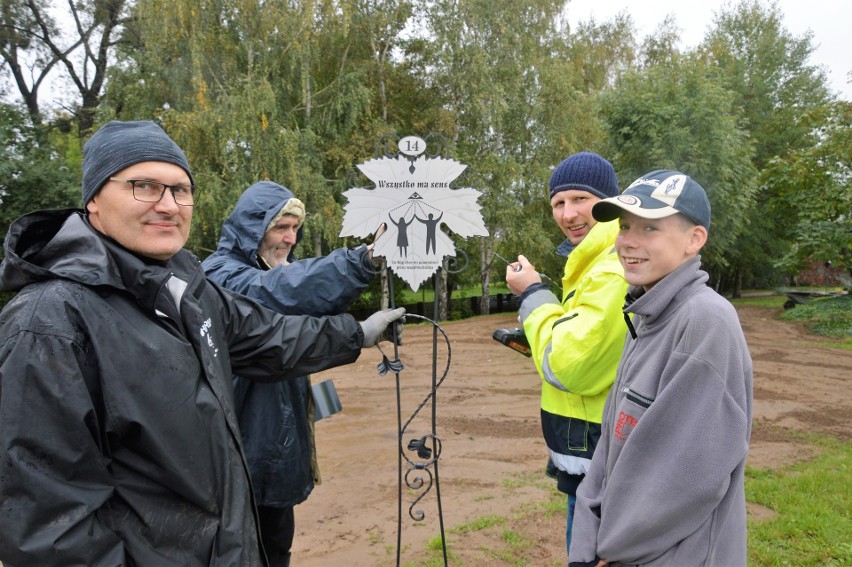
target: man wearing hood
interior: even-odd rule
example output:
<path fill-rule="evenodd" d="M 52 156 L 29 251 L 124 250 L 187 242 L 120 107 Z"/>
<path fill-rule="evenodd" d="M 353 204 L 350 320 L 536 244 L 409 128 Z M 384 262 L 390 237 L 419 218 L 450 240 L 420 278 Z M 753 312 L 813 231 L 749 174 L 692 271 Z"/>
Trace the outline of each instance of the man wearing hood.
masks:
<path fill-rule="evenodd" d="M 376 276 L 368 247 L 340 248 L 323 257 L 295 260 L 294 249 L 301 236 L 306 213 L 304 204 L 285 187 L 270 181 L 261 181 L 252 185 L 242 194 L 233 211 L 224 222 L 217 250 L 201 264 L 209 278 L 227 289 L 243 294 L 280 313 L 298 315 L 332 315 L 344 312 Z M 259 513 L 261 537 L 271 565 L 288 566 L 294 533 L 294 506 L 305 501 L 320 478 L 314 441 L 314 411 L 310 379 L 306 377 L 267 384 L 234 377 L 235 407 L 245 448 Z"/>
<path fill-rule="evenodd" d="M 329 317 L 282 316 L 207 280 L 196 257 L 184 249 L 198 193 L 184 152 L 154 122 L 112 122 L 99 129 L 83 147 L 83 210 L 40 211 L 23 216 L 10 226 L 0 271 L 0 289 L 19 292 L 0 315 L 0 560 L 5 565 L 221 565 L 264 565 L 266 561 L 258 535 L 256 509 L 234 409 L 230 378 L 235 372 L 254 380 L 279 381 L 355 361 L 363 347 L 375 345 L 388 325 L 403 315 L 401 310 L 377 312 L 361 324 L 348 314 Z"/>

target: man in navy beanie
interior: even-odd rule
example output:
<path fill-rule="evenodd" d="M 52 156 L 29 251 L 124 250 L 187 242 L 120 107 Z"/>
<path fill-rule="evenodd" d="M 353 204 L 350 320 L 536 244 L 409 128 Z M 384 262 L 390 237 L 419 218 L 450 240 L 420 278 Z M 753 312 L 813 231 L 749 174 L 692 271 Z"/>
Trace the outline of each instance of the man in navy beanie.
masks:
<path fill-rule="evenodd" d="M 266 558 L 258 532 L 257 512 L 233 404 L 231 375 L 267 382 L 286 380 L 355 361 L 364 347 L 374 346 L 405 309 L 381 311 L 358 323 L 350 314 L 323 317 L 283 316 L 205 279 L 198 257 L 184 249 L 198 195 L 185 154 L 154 122 L 113 122 L 98 130 L 84 146 L 82 199 L 85 209 L 37 211 L 17 219 L 9 228 L 0 273 L 0 290 L 19 292 L 0 314 L 0 510 L 0 563 L 8 565 L 266 565 Z"/>
<path fill-rule="evenodd" d="M 567 494 L 566 544 L 570 548 L 573 516 L 577 487 L 584 477 L 600 436 L 604 403 L 615 376 L 624 340 L 622 308 L 627 286 L 621 265 L 613 247 L 618 231 L 618 222 L 596 222 L 591 213 L 592 206 L 603 199 L 614 197 L 619 193 L 615 170 L 609 162 L 595 153 L 581 152 L 568 157 L 555 168 L 550 178 L 549 195 L 554 220 L 567 238 L 556 252 L 568 256 L 562 280 L 562 297 L 558 298 L 542 281 L 534 266 L 522 255 L 506 271 L 506 281 L 510 290 L 520 297 L 519 306 L 520 319 L 532 351 L 532 357 L 541 378 L 541 421 L 543 433 L 550 455 L 547 465 L 547 473 L 557 480 L 558 489 Z"/>

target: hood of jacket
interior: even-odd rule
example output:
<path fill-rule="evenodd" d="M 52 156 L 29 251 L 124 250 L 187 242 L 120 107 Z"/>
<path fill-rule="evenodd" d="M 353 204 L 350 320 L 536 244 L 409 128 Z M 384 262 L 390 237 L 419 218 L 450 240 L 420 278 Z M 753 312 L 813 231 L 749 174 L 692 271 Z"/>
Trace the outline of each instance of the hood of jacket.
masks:
<path fill-rule="evenodd" d="M 197 257 L 183 249 L 165 263 L 135 255 L 111 239 L 92 228 L 82 211 L 77 209 L 39 211 L 22 216 L 11 225 L 4 243 L 5 258 L 0 266 L 0 290 L 17 291 L 29 284 L 60 278 L 91 286 L 106 287 L 133 295 L 143 306 L 154 309 L 168 279 L 173 274 L 187 282 L 200 268 Z"/>
<path fill-rule="evenodd" d="M 289 189 L 271 181 L 260 181 L 250 186 L 240 197 L 234 209 L 224 222 L 216 253 L 236 257 L 255 267 L 262 267 L 258 261 L 258 252 L 268 226 L 294 195 Z M 297 235 L 297 243 L 293 246 L 287 260 L 292 263 L 295 259 L 294 251 L 302 236 L 302 229 L 300 228 Z"/>

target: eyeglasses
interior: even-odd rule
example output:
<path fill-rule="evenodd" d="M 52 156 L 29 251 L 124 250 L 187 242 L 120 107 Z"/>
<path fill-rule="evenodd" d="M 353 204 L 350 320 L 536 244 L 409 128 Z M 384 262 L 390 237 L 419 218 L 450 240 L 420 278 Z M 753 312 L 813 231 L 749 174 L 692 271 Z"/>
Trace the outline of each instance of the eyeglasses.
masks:
<path fill-rule="evenodd" d="M 111 181 L 125 182 L 131 184 L 133 196 L 137 201 L 151 203 L 160 202 L 167 188 L 170 190 L 176 203 L 183 206 L 194 206 L 197 189 L 196 185 L 169 185 L 151 180 L 131 179 L 125 179 L 110 177 Z"/>

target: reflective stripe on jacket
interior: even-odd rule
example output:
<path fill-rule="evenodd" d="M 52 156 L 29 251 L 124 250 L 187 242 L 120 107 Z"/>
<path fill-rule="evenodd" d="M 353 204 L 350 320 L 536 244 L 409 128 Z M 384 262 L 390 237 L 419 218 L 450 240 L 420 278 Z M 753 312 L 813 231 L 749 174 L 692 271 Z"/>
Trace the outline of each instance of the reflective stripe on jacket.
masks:
<path fill-rule="evenodd" d="M 618 230 L 618 222 L 599 222 L 571 252 L 566 263 L 562 281 L 563 295 L 561 302 L 550 290 L 540 289 L 524 299 L 520 309 L 521 319 L 533 352 L 533 358 L 542 380 L 541 410 L 543 432 L 553 460 L 558 469 L 572 475 L 582 475 L 586 471 L 599 436 L 603 407 L 610 387 L 614 381 L 626 334 L 622 310 L 627 286 L 614 246 Z M 573 494 L 578 478 L 566 489 L 566 484 L 560 481 L 560 489 Z"/>

